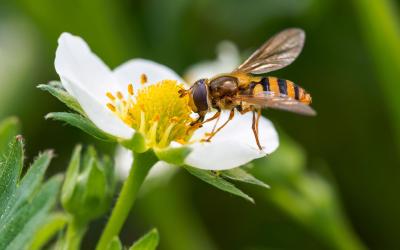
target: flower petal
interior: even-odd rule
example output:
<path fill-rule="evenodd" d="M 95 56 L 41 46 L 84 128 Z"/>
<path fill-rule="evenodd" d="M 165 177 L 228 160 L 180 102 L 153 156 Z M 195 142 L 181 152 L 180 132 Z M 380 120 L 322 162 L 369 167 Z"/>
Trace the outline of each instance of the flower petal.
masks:
<path fill-rule="evenodd" d="M 74 36 L 68 33 L 62 33 L 58 40 L 58 44 L 55 61 L 55 68 L 61 79 L 62 78 L 67 79 L 73 84 L 80 85 L 82 89 L 86 90 L 94 95 L 95 97 L 105 101 L 107 100 L 105 94 L 108 91 L 114 92 L 118 89 L 118 85 L 111 71 L 98 56 L 94 54 L 84 40 L 78 36 Z M 70 86 L 63 86 L 69 91 Z"/>
<path fill-rule="evenodd" d="M 133 84 L 134 89 L 138 89 L 149 84 L 153 84 L 158 82 L 162 80 L 176 80 L 180 83 L 184 83 L 183 79 L 177 74 L 172 70 L 165 66 L 149 60 L 143 59 L 132 59 L 119 66 L 114 70 L 114 74 L 119 81 L 120 87 L 124 90 L 126 89 L 128 84 Z M 144 73 L 147 77 L 147 84 L 145 85 L 141 84 L 141 77 Z"/>
<path fill-rule="evenodd" d="M 272 152 L 278 147 L 279 142 L 277 133 L 273 125 L 268 119 L 261 117 L 259 121 L 259 138 L 264 150 L 260 151 L 258 148 L 251 128 L 252 120 L 252 115 L 250 112 L 243 115 L 236 113 L 236 117 L 208 142 L 198 142 L 191 145 L 192 151 L 186 159 L 186 163 L 191 166 L 203 169 L 216 170 L 224 170 L 238 167 Z M 204 126 L 196 131 L 192 138 L 194 140 L 199 140 L 205 137 L 205 133 L 211 131 L 215 123 L 212 122 L 204 124 Z M 229 117 L 228 112 L 223 112 L 220 119 L 219 126 Z"/>
<path fill-rule="evenodd" d="M 119 87 L 110 70 L 96 55 L 91 52 L 88 46 L 80 37 L 74 36 L 68 33 L 63 33 L 58 40 L 59 45 L 56 52 L 55 67 L 63 85 L 70 94 L 76 98 L 91 121 L 98 127 L 109 134 L 126 139 L 130 139 L 134 131 L 125 124 L 106 107 L 107 100 L 106 95 L 106 91 L 114 91 Z"/>
<path fill-rule="evenodd" d="M 105 132 L 114 136 L 119 137 L 125 139 L 130 139 L 135 131 L 130 127 L 125 124 L 125 123 L 109 110 L 107 109 L 106 105 L 101 102 L 90 93 L 83 89 L 80 85 L 72 84 L 72 82 L 67 80 L 68 79 L 60 78 L 64 85 L 69 86 L 71 90 L 70 94 L 76 98 L 90 120 L 99 128 Z"/>

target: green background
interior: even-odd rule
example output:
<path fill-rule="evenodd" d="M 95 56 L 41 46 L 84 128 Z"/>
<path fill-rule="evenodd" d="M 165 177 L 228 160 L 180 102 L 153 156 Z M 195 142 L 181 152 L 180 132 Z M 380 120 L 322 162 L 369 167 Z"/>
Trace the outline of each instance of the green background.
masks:
<path fill-rule="evenodd" d="M 113 147 L 95 141 L 77 129 L 44 119 L 44 115 L 52 111 L 62 111 L 67 109 L 53 97 L 36 89 L 36 85 L 58 79 L 53 66 L 57 38 L 64 30 L 83 37 L 97 54 L 112 68 L 131 58 L 140 57 L 151 59 L 166 65 L 182 74 L 191 64 L 215 58 L 215 47 L 222 40 L 232 40 L 246 56 L 274 33 L 288 27 L 302 27 L 308 36 L 303 52 L 293 65 L 272 74 L 296 82 L 311 92 L 318 116 L 311 118 L 270 110 L 263 113 L 279 128 L 283 145 L 290 145 L 288 150 L 277 152 L 274 160 L 257 162 L 257 170 L 266 182 L 271 184 L 272 190 L 240 186 L 256 199 L 255 205 L 212 188 L 182 171 L 171 179 L 168 184 L 145 193 L 138 201 L 120 237 L 127 245 L 153 226 L 160 229 L 162 249 L 361 249 L 350 242 L 360 240 L 367 249 L 400 249 L 400 198 L 400 36 L 397 1 L 379 0 L 334 1 L 330 0 L 222 0 L 218 1 L 204 0 L 81 1 L 28 0 L 8 1 L 1 0 L 0 5 L 0 118 L 12 115 L 19 116 L 23 125 L 23 134 L 27 141 L 28 162 L 40 151 L 52 147 L 58 155 L 49 170 L 49 175 L 64 170 L 74 145 L 79 142 L 93 144 L 103 152 L 113 152 Z M 293 180 L 273 177 L 267 170 L 285 171 L 286 161 L 295 166 L 300 159 L 304 165 L 300 172 L 315 176 L 334 191 L 334 206 L 345 214 L 345 228 L 353 228 L 349 242 L 328 230 L 328 236 L 322 234 L 331 222 L 321 215 L 312 221 L 297 207 L 304 197 L 298 196 L 297 204 L 293 199 L 274 198 L 278 193 L 293 184 Z M 84 240 L 84 249 L 92 249 L 106 219 L 97 221 Z M 316 207 L 327 197 L 324 191 L 317 186 L 311 186 Z M 338 229 L 337 235 L 344 233 Z"/>

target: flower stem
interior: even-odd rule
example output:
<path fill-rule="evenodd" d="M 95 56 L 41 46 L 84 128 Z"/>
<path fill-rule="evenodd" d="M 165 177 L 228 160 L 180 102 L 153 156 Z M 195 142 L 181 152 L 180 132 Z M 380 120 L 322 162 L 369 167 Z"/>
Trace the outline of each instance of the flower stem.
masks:
<path fill-rule="evenodd" d="M 103 250 L 107 249 L 108 244 L 114 237 L 118 235 L 124 223 L 127 218 L 137 196 L 138 191 L 140 187 L 148 173 L 151 167 L 157 162 L 157 158 L 152 150 L 149 150 L 143 153 L 133 153 L 134 160 L 128 177 L 125 181 L 122 188 L 119 196 L 110 218 L 103 232 L 97 245 L 96 250 Z"/>
<path fill-rule="evenodd" d="M 81 241 L 87 229 L 87 224 L 88 223 L 77 220 L 75 217 L 71 217 L 69 222 L 68 224 L 65 241 L 63 245 L 63 249 L 66 250 L 79 250 L 80 248 Z"/>

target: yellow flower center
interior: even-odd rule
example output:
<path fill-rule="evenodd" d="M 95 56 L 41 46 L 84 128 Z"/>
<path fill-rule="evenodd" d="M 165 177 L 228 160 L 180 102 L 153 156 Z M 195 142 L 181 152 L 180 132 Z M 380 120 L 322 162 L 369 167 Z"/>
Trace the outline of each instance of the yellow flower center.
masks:
<path fill-rule="evenodd" d="M 177 84 L 176 80 L 163 80 L 161 82 L 140 88 L 135 95 L 133 87 L 130 83 L 128 86 L 128 96 L 124 96 L 120 91 L 114 94 L 107 92 L 106 94 L 110 101 L 106 106 L 129 126 L 143 134 L 147 141 L 148 146 L 162 148 L 168 146 L 172 140 L 183 144 L 188 142 L 194 130 L 189 126 L 193 119 L 190 117 L 191 111 L 188 105 L 188 97 L 181 98 L 178 92 L 183 86 Z M 147 80 L 144 74 L 141 83 L 145 84 Z"/>

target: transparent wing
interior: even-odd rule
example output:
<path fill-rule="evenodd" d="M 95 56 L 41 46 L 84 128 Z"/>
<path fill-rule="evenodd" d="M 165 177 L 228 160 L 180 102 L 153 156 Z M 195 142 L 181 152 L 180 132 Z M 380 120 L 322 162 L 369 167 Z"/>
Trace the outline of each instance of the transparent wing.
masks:
<path fill-rule="evenodd" d="M 255 74 L 262 74 L 277 70 L 287 66 L 293 62 L 297 58 L 301 51 L 303 47 L 305 39 L 305 34 L 303 30 L 296 28 L 291 28 L 282 31 L 271 38 L 266 42 L 256 51 L 243 63 L 234 71 L 238 71 Z"/>
<path fill-rule="evenodd" d="M 249 104 L 258 106 L 264 108 L 270 108 L 288 111 L 304 115 L 314 116 L 317 113 L 310 106 L 305 104 L 286 95 L 278 95 L 273 92 L 265 91 L 267 92 L 262 92 L 255 95 L 240 95 L 234 98 L 238 100 L 245 102 Z"/>

